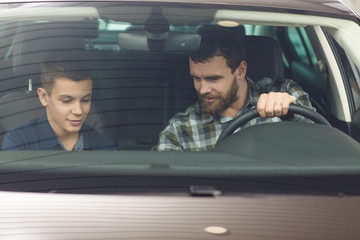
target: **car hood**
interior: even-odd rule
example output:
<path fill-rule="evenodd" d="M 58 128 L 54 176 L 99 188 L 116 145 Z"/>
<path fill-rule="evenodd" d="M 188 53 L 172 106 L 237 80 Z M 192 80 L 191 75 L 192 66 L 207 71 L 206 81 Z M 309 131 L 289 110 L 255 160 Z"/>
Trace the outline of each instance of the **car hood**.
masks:
<path fill-rule="evenodd" d="M 212 197 L 156 196 L 119 195 L 115 196 L 103 195 L 86 195 L 0 192 L 0 238 L 4 240 L 17 239 L 62 239 L 66 240 L 83 239 L 99 240 L 104 239 L 215 239 L 219 237 L 230 239 L 323 239 L 359 239 L 360 235 L 358 228 L 360 217 L 357 210 L 360 210 L 360 198 L 286 196 L 268 196 Z M 225 233 L 217 233 L 213 230 L 225 230 Z"/>

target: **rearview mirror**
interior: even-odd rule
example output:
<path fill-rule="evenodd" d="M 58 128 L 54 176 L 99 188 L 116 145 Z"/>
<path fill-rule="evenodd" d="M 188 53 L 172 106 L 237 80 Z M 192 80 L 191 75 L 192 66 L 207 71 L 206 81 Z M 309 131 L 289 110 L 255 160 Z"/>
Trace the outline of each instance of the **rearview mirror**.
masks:
<path fill-rule="evenodd" d="M 191 52 L 197 50 L 200 44 L 201 38 L 199 34 L 193 34 L 174 32 L 168 32 L 166 38 L 160 39 L 149 39 L 147 34 L 144 30 L 143 32 L 124 32 L 118 34 L 118 43 L 121 49 L 132 51 L 136 51 L 159 52 Z"/>

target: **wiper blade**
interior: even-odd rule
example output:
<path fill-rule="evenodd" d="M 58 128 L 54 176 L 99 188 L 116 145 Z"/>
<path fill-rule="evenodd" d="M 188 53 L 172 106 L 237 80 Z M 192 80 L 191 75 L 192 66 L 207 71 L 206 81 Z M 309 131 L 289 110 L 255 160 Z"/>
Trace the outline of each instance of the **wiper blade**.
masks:
<path fill-rule="evenodd" d="M 212 186 L 190 186 L 190 195 L 193 196 L 210 196 L 215 197 L 221 195 L 222 193 L 221 191 Z"/>

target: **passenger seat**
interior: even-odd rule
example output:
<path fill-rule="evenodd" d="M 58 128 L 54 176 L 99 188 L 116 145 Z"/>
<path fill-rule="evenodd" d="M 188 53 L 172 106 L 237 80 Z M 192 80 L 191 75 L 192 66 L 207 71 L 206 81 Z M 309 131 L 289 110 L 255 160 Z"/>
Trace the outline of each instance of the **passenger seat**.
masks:
<path fill-rule="evenodd" d="M 86 22 L 81 21 L 77 22 L 34 23 L 24 24 L 17 29 L 13 46 L 12 64 L 13 75 L 11 82 L 7 84 L 6 89 L 13 89 L 5 94 L 0 98 L 0 145 L 1 147 L 3 138 L 7 131 L 16 126 L 29 120 L 45 115 L 45 109 L 41 104 L 36 93 L 37 89 L 40 85 L 41 73 L 41 65 L 46 54 L 50 52 L 77 51 L 84 51 L 84 38 L 97 36 L 97 22 L 92 21 Z M 97 103 L 93 103 L 90 113 L 86 121 L 87 124 L 102 132 L 103 125 L 100 110 Z"/>

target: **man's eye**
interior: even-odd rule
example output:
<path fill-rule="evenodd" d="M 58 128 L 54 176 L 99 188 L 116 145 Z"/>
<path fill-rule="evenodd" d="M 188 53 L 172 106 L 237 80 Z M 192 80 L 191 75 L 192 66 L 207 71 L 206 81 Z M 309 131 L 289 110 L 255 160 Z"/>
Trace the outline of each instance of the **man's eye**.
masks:
<path fill-rule="evenodd" d="M 221 78 L 217 76 L 215 77 L 209 77 L 208 80 L 211 81 L 216 81 L 220 79 Z"/>
<path fill-rule="evenodd" d="M 63 103 L 68 104 L 66 103 L 71 103 L 71 99 L 66 99 L 65 100 L 61 100 Z"/>
<path fill-rule="evenodd" d="M 82 99 L 82 102 L 90 102 L 92 100 L 90 99 Z"/>
<path fill-rule="evenodd" d="M 192 80 L 195 81 L 199 81 L 201 79 L 199 77 L 191 76 Z"/>

